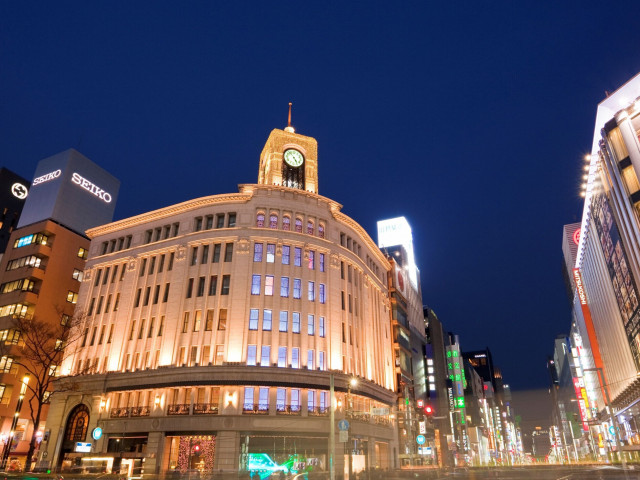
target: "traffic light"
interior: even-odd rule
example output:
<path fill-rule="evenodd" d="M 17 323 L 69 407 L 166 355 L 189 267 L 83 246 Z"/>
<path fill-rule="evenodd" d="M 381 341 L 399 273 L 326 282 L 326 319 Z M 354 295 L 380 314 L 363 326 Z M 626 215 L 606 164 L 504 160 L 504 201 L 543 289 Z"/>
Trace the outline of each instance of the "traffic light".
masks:
<path fill-rule="evenodd" d="M 424 407 L 424 411 L 427 416 L 432 416 L 434 412 L 434 411 L 433 407 L 429 404 L 428 404 Z"/>

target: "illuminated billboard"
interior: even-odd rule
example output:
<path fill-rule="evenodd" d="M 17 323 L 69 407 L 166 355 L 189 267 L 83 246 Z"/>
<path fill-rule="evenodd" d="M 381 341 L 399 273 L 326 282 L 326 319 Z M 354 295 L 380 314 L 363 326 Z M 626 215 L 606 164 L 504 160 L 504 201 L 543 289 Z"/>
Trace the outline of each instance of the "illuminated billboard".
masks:
<path fill-rule="evenodd" d="M 407 268 L 409 278 L 413 287 L 417 289 L 418 283 L 418 273 L 414 253 L 411 227 L 405 217 L 397 217 L 392 219 L 382 220 L 377 222 L 378 241 L 378 247 L 382 249 L 389 247 L 400 246 L 404 247 L 407 254 Z"/>

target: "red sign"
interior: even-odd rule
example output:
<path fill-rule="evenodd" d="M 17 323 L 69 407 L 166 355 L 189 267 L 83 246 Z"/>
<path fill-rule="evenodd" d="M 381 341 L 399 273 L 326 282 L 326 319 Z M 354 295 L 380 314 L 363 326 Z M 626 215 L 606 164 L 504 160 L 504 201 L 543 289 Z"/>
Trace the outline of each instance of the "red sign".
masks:
<path fill-rule="evenodd" d="M 579 245 L 581 230 L 579 227 L 573 234 L 573 240 L 576 245 Z"/>

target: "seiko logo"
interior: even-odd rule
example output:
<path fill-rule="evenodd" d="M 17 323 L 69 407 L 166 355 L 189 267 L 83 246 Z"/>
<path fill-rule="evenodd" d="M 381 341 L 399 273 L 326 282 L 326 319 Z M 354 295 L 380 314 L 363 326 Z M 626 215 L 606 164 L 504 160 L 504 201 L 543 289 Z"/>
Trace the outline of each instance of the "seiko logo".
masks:
<path fill-rule="evenodd" d="M 36 178 L 33 180 L 32 185 L 35 186 L 42 183 L 52 180 L 59 177 L 61 175 L 61 171 L 59 168 L 58 170 L 51 172 Z"/>
<path fill-rule="evenodd" d="M 110 203 L 112 200 L 112 196 L 107 192 L 75 172 L 74 172 L 71 179 L 73 183 L 75 183 L 107 203 Z"/>

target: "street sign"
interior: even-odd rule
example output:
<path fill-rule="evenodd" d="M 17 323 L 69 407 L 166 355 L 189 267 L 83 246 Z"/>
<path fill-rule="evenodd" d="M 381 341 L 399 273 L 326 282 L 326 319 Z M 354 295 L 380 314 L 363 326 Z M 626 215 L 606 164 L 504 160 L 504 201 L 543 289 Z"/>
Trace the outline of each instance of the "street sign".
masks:
<path fill-rule="evenodd" d="M 75 452 L 78 452 L 87 453 L 91 452 L 91 448 L 92 444 L 90 443 L 81 442 L 77 442 L 75 448 Z"/>
<path fill-rule="evenodd" d="M 100 439 L 102 435 L 103 432 L 101 427 L 97 427 L 93 429 L 92 434 L 92 438 L 96 440 Z"/>
<path fill-rule="evenodd" d="M 426 442 L 426 437 L 423 435 L 418 435 L 416 438 L 416 440 L 417 444 L 422 445 Z"/>
<path fill-rule="evenodd" d="M 340 430 L 339 433 L 339 443 L 344 443 L 348 442 L 348 431 L 344 430 Z"/>
<path fill-rule="evenodd" d="M 344 419 L 338 422 L 338 429 L 341 431 L 348 431 L 350 425 L 348 421 Z"/>
<path fill-rule="evenodd" d="M 420 421 L 419 424 L 419 433 L 422 434 L 426 433 L 426 422 L 422 421 Z"/>

